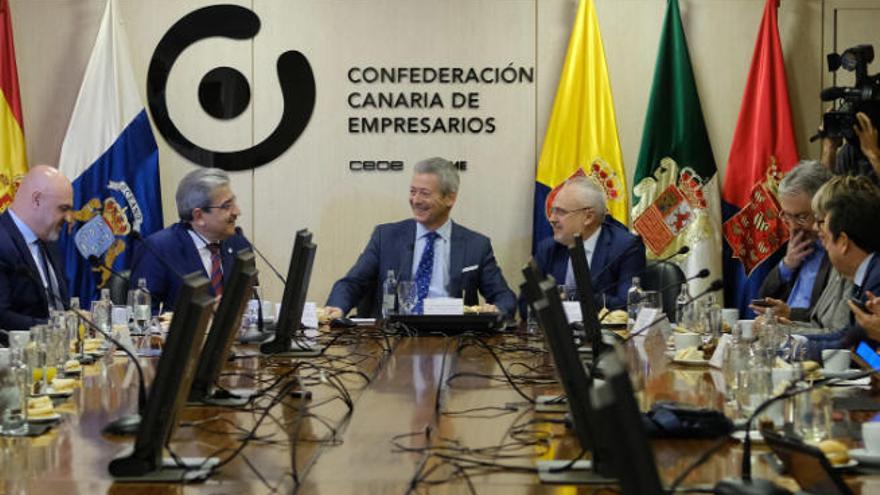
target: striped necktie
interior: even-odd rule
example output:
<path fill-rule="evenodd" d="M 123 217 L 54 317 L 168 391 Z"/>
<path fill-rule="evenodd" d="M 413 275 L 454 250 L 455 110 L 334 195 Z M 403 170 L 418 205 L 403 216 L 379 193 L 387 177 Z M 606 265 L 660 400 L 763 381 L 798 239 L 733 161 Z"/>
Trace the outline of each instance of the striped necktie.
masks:
<path fill-rule="evenodd" d="M 60 296 L 59 290 L 52 272 L 51 264 L 49 262 L 48 253 L 43 242 L 39 240 L 35 241 L 36 246 L 37 246 L 42 269 L 46 279 L 46 284 L 45 289 L 50 309 L 60 310 L 64 309 Z"/>
<path fill-rule="evenodd" d="M 220 243 L 208 243 L 207 247 L 211 254 L 211 275 L 210 273 L 211 285 L 215 296 L 221 296 L 223 292 L 223 277 L 220 252 Z"/>

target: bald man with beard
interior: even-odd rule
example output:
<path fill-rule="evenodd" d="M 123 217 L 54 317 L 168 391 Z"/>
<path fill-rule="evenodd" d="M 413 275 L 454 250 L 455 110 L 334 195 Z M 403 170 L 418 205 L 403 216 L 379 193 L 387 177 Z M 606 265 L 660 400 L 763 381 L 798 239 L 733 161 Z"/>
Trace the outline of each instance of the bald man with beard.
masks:
<path fill-rule="evenodd" d="M 0 328 L 7 330 L 26 330 L 35 325 L 47 322 L 50 309 L 66 309 L 68 305 L 67 281 L 57 253 L 56 243 L 62 228 L 69 220 L 72 207 L 73 190 L 70 181 L 53 166 L 39 165 L 32 168 L 23 179 L 13 201 L 7 211 L 0 215 Z M 0 333 L 0 339 L 6 338 Z"/>

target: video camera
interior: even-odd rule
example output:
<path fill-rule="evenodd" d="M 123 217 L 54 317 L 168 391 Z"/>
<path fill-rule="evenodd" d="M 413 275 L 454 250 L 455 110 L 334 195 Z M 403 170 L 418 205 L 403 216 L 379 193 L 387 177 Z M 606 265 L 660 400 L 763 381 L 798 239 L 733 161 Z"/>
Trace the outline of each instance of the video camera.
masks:
<path fill-rule="evenodd" d="M 864 112 L 876 126 L 880 120 L 880 74 L 868 75 L 867 66 L 874 60 L 874 50 L 872 45 L 864 44 L 847 49 L 841 54 L 831 53 L 826 56 L 829 71 L 834 72 L 841 68 L 847 71 L 855 72 L 855 84 L 851 87 L 841 87 L 833 86 L 822 90 L 820 94 L 822 101 L 836 101 L 836 107 L 823 115 L 823 129 L 810 140 L 822 137 L 838 138 L 842 137 L 853 143 L 859 143 L 853 128 L 857 123 L 856 113 Z"/>

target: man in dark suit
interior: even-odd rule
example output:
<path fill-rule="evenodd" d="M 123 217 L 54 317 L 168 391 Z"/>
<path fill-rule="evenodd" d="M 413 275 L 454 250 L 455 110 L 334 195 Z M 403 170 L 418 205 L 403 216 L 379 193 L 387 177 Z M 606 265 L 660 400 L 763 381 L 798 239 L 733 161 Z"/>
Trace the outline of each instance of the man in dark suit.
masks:
<path fill-rule="evenodd" d="M 54 245 L 64 224 L 68 222 L 72 205 L 72 187 L 70 181 L 54 167 L 40 165 L 32 168 L 22 180 L 15 197 L 8 210 L 0 216 L 0 328 L 8 330 L 27 330 L 34 325 L 46 323 L 51 309 L 67 309 L 68 305 L 67 281 Z M 5 336 L 0 335 L 2 343 L 6 344 Z"/>
<path fill-rule="evenodd" d="M 880 249 L 880 232 L 872 222 L 866 221 L 865 212 L 880 212 L 880 190 L 864 176 L 856 177 L 837 176 L 830 181 L 817 193 L 817 200 L 813 204 L 818 219 L 820 239 L 834 268 L 844 277 L 853 281 L 854 287 L 851 297 L 863 302 L 867 300 L 869 293 L 880 294 L 880 258 L 877 253 Z M 870 338 L 851 316 L 849 325 L 829 334 L 807 336 L 807 354 L 810 359 L 819 360 L 823 349 L 836 349 L 854 347 L 859 341 Z M 828 198 L 823 197 L 825 188 L 835 189 L 835 196 Z M 872 342 L 875 348 L 878 342 Z"/>
<path fill-rule="evenodd" d="M 223 170 L 211 168 L 200 168 L 186 175 L 179 184 L 175 197 L 180 222 L 153 234 L 135 245 L 131 280 L 146 279 L 154 311 L 161 302 L 166 310 L 173 310 L 183 275 L 199 271 L 211 281 L 210 293 L 216 297 L 221 296 L 223 286 L 230 274 L 235 255 L 241 250 L 251 248 L 250 243 L 236 226 L 236 221 L 240 213 L 228 174 Z"/>
<path fill-rule="evenodd" d="M 577 177 L 568 180 L 558 192 L 553 202 L 548 219 L 553 230 L 553 237 L 542 240 L 535 249 L 535 261 L 544 272 L 553 276 L 559 284 L 569 287 L 576 287 L 569 257 L 568 247 L 574 244 L 574 235 L 579 233 L 583 241 L 590 270 L 597 308 L 619 309 L 626 307 L 626 296 L 634 276 L 638 276 L 645 268 L 646 258 L 644 247 L 640 238 L 630 233 L 626 227 L 606 213 L 604 190 L 597 184 L 587 177 Z"/>
<path fill-rule="evenodd" d="M 443 296 L 461 297 L 463 289 L 477 288 L 487 301 L 507 316 L 512 316 L 516 301 L 497 265 L 489 238 L 450 221 L 449 215 L 457 197 L 459 175 L 453 163 L 441 158 L 433 158 L 416 163 L 410 187 L 410 204 L 414 218 L 394 223 L 380 225 L 376 227 L 368 244 L 354 265 L 345 276 L 334 284 L 327 302 L 327 314 L 332 318 L 346 314 L 366 297 L 364 316 L 378 316 L 381 307 L 382 285 L 389 270 L 393 270 L 399 280 L 413 280 L 417 286 L 419 306 L 425 298 Z"/>
<path fill-rule="evenodd" d="M 788 228 L 791 236 L 787 244 L 785 256 L 768 274 L 759 290 L 759 295 L 774 308 L 774 314 L 798 321 L 809 321 L 811 310 L 817 303 L 829 279 L 831 264 L 818 237 L 814 214 L 810 203 L 814 195 L 832 176 L 829 170 L 816 161 L 802 161 L 783 178 L 779 185 L 778 197 L 781 209 L 781 217 Z M 766 312 L 765 308 L 753 306 L 753 310 L 758 313 Z"/>

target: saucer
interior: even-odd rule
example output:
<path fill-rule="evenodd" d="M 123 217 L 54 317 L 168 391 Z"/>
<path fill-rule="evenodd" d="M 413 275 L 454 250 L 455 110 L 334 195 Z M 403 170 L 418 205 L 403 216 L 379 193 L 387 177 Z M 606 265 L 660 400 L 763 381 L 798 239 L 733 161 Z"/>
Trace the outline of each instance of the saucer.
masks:
<path fill-rule="evenodd" d="M 880 465 L 880 453 L 874 453 L 870 452 L 863 448 L 858 448 L 856 449 L 851 449 L 849 452 L 850 457 L 862 464 L 877 466 Z"/>
<path fill-rule="evenodd" d="M 52 414 L 39 416 L 41 417 L 34 418 L 28 417 L 28 423 L 38 424 L 42 424 L 55 422 L 61 419 L 61 415 L 57 413 Z"/>

